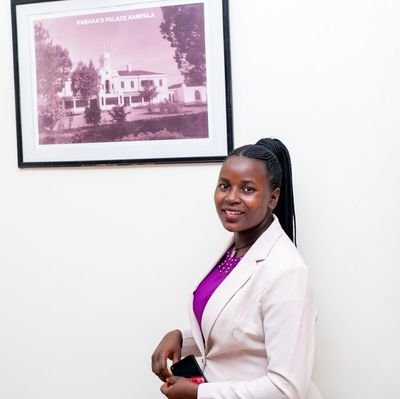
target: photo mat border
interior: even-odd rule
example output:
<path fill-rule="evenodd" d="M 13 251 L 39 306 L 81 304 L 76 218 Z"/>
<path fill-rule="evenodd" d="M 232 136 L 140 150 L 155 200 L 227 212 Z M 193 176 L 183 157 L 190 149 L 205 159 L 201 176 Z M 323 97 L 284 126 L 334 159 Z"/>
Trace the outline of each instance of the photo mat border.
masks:
<path fill-rule="evenodd" d="M 19 40 L 23 40 L 19 36 L 18 8 L 29 7 L 34 10 L 36 5 L 46 5 L 51 13 L 52 6 L 58 3 L 81 3 L 76 0 L 11 0 L 14 68 L 15 96 L 17 140 L 18 167 L 23 168 L 76 166 L 115 165 L 127 165 L 188 163 L 219 162 L 223 161 L 228 154 L 233 148 L 233 126 L 231 68 L 229 24 L 229 7 L 228 0 L 219 0 L 220 14 L 220 21 L 213 21 L 213 24 L 219 23 L 223 52 L 223 60 L 219 60 L 219 66 L 224 77 L 224 82 L 218 89 L 223 89 L 224 95 L 224 108 L 221 113 L 221 106 L 217 109 L 211 109 L 211 117 L 208 118 L 210 131 L 214 128 L 214 118 L 218 115 L 225 127 L 224 132 L 216 132 L 223 136 L 222 140 L 224 144 L 217 154 L 205 152 L 200 155 L 193 155 L 183 152 L 177 156 L 169 156 L 168 153 L 162 156 L 137 157 L 133 152 L 133 156 L 104 156 L 91 159 L 83 155 L 81 159 L 58 159 L 54 160 L 45 158 L 41 159 L 30 159 L 26 155 L 26 149 L 27 142 L 32 141 L 33 137 L 27 128 L 23 131 L 22 114 L 29 115 L 29 110 L 21 104 L 21 66 L 26 59 L 21 60 L 19 54 Z M 165 0 L 160 3 L 164 6 L 180 4 L 202 3 L 206 6 L 209 2 L 208 0 L 190 1 L 181 1 Z M 149 3 L 149 7 L 154 5 L 154 1 L 144 0 L 139 4 Z M 206 70 L 213 67 L 208 64 L 209 53 L 207 52 Z M 163 141 L 159 140 L 160 149 L 162 150 Z M 206 23 L 205 30 L 210 28 Z M 97 1 L 91 1 L 91 5 Z"/>

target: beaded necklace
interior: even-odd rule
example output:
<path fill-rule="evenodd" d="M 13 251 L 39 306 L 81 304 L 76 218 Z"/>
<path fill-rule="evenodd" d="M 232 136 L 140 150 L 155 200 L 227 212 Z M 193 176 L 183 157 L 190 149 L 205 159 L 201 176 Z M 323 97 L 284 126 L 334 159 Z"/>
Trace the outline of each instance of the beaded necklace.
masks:
<path fill-rule="evenodd" d="M 223 273 L 228 274 L 239 262 L 242 258 L 243 257 L 234 257 L 233 255 L 234 251 L 234 247 L 230 247 L 232 248 L 229 248 L 222 262 L 217 266 L 219 273 Z"/>

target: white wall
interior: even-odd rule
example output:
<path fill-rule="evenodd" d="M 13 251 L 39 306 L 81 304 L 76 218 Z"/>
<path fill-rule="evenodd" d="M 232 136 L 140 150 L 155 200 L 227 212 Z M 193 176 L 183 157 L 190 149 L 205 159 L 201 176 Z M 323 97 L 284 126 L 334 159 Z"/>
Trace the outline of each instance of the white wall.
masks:
<path fill-rule="evenodd" d="M 273 135 L 282 138 L 291 150 L 296 186 L 299 246 L 312 271 L 320 312 L 315 377 L 326 399 L 399 399 L 400 381 L 398 377 L 400 281 L 398 247 L 400 224 L 399 211 L 400 151 L 400 3 L 393 0 L 279 1 L 231 0 L 231 31 L 236 145 Z M 0 2 L 1 97 L 2 123 L 0 142 L 0 399 L 103 399 L 160 398 L 159 384 L 150 371 L 150 353 L 164 331 L 185 323 L 186 299 L 192 282 L 225 236 L 215 216 L 211 197 L 219 165 L 116 167 L 22 170 L 17 169 L 10 15 L 8 1 Z"/>

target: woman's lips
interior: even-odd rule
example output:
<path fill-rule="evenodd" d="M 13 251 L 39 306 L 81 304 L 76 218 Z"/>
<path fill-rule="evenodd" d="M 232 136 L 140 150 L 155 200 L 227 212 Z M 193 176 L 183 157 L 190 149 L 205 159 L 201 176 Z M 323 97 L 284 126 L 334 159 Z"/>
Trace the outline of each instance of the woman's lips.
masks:
<path fill-rule="evenodd" d="M 244 213 L 242 212 L 237 210 L 233 210 L 223 209 L 223 213 L 225 217 L 226 220 L 230 222 L 233 222 L 240 218 L 240 216 Z"/>

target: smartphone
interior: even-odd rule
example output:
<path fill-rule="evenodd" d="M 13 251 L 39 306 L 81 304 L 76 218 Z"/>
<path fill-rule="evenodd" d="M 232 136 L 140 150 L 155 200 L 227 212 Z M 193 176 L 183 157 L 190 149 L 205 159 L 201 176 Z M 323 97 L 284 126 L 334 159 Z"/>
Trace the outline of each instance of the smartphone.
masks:
<path fill-rule="evenodd" d="M 171 371 L 174 376 L 179 376 L 184 377 L 190 380 L 199 384 L 207 381 L 206 380 L 201 369 L 194 356 L 195 355 L 188 355 L 177 362 L 171 365 Z"/>

